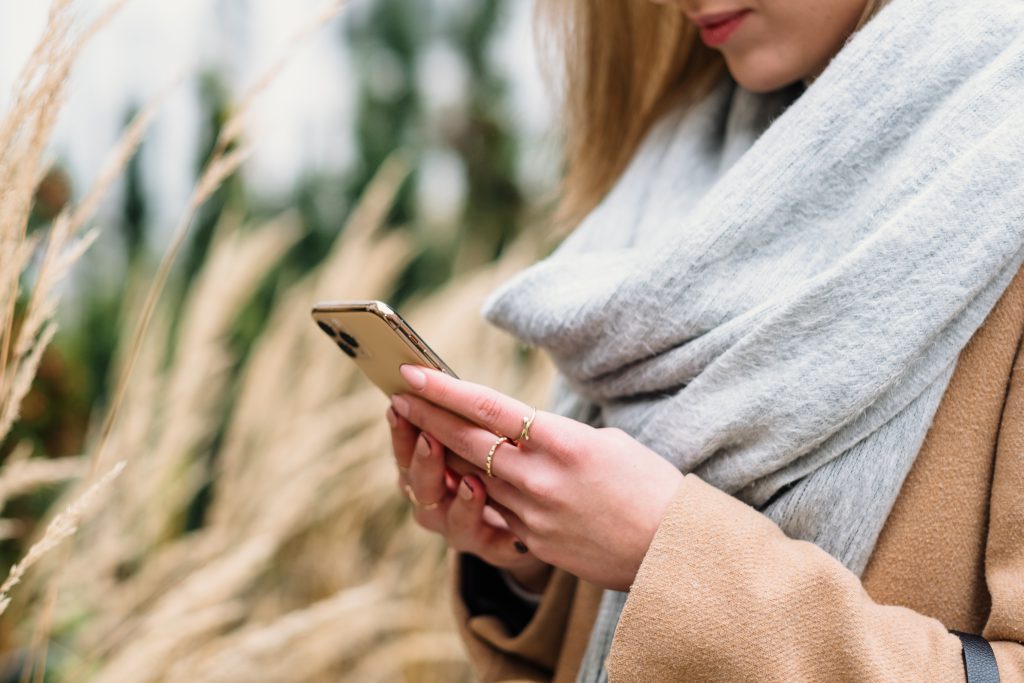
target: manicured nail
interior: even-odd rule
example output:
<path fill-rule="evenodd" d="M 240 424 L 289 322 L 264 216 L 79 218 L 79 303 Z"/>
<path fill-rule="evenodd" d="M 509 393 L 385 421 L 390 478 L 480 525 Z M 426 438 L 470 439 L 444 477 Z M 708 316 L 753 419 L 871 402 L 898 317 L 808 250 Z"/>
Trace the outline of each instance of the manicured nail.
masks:
<path fill-rule="evenodd" d="M 525 554 L 525 553 L 529 552 L 528 547 L 523 543 L 518 540 L 514 542 L 514 546 L 515 550 L 521 554 Z"/>
<path fill-rule="evenodd" d="M 430 455 L 430 445 L 425 435 L 421 433 L 416 443 L 415 452 L 419 457 L 426 457 Z"/>
<path fill-rule="evenodd" d="M 459 493 L 462 498 L 467 501 L 471 501 L 473 498 L 474 492 L 467 479 L 463 478 L 459 488 Z"/>
<path fill-rule="evenodd" d="M 400 372 L 408 384 L 413 388 L 417 390 L 421 390 L 425 387 L 427 380 L 425 373 L 414 365 L 408 364 L 402 364 L 400 367 Z"/>
<path fill-rule="evenodd" d="M 410 407 L 409 400 L 400 395 L 394 395 L 391 397 L 392 407 L 396 413 L 404 417 L 408 417 Z"/>
<path fill-rule="evenodd" d="M 388 422 L 392 428 L 396 428 L 398 424 L 397 417 L 393 409 L 394 408 L 389 407 L 386 412 L 386 417 Z"/>

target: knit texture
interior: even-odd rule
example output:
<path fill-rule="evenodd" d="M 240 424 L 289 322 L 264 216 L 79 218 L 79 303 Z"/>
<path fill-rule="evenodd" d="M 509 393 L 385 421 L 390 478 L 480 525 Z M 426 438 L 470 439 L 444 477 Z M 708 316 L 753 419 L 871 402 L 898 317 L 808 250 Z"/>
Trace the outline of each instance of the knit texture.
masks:
<path fill-rule="evenodd" d="M 806 91 L 792 87 L 766 95 L 753 94 L 726 78 L 698 107 L 668 113 L 650 133 L 611 193 L 550 257 L 520 273 L 490 296 L 483 309 L 486 319 L 550 353 L 560 372 L 550 407 L 559 413 L 624 430 L 681 468 L 763 511 L 790 537 L 812 541 L 859 575 L 921 445 L 959 353 L 1024 261 L 1024 3 L 1018 0 L 894 0 L 850 40 Z M 605 680 L 603 664 L 626 595 L 607 592 L 578 680 Z"/>
<path fill-rule="evenodd" d="M 1004 683 L 1024 683 L 1024 542 L 1024 354 L 1019 350 L 1024 326 L 1024 272 L 1022 268 L 959 356 L 952 379 L 858 584 L 849 581 L 850 571 L 810 543 L 786 538 L 757 511 L 693 477 L 687 477 L 665 515 L 640 568 L 619 621 L 607 666 L 615 683 L 670 681 L 793 681 L 792 667 L 799 666 L 806 681 L 965 683 L 960 641 L 947 628 L 981 634 L 993 643 Z M 473 614 L 459 597 L 468 589 L 455 560 L 451 577 L 457 623 L 479 681 L 571 683 L 576 679 L 601 598 L 601 589 L 555 568 L 537 611 L 524 631 L 512 635 L 495 614 Z M 830 680 L 818 671 L 835 671 L 835 660 L 843 660 L 847 677 Z M 813 582 L 795 580 L 794 560 L 801 576 L 815 576 Z M 849 594 L 838 608 L 835 600 L 840 590 Z M 748 661 L 751 668 L 739 672 L 736 662 Z M 741 539 L 739 551 L 730 548 L 730 539 Z M 707 665 L 711 655 L 726 669 Z M 752 647 L 769 657 L 749 657 Z"/>

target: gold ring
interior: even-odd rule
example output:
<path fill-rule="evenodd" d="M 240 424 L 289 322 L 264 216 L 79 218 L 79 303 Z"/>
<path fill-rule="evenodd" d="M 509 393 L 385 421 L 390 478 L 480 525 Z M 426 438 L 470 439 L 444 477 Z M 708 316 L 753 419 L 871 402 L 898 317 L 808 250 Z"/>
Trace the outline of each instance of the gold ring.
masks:
<path fill-rule="evenodd" d="M 530 437 L 529 434 L 529 430 L 532 425 L 537 413 L 536 407 L 533 407 L 531 415 L 528 417 L 524 415 L 522 419 L 523 423 L 522 429 L 517 441 L 528 441 Z"/>
<path fill-rule="evenodd" d="M 504 442 L 510 441 L 509 437 L 505 436 L 500 436 L 491 447 L 486 458 L 486 463 L 485 470 L 487 477 L 494 478 L 492 471 L 492 464 L 494 455 L 497 448 Z"/>
<path fill-rule="evenodd" d="M 413 504 L 426 510 L 432 510 L 436 508 L 441 504 L 442 500 L 430 503 L 423 503 L 418 500 L 410 484 L 406 484 L 404 488 L 406 495 Z"/>

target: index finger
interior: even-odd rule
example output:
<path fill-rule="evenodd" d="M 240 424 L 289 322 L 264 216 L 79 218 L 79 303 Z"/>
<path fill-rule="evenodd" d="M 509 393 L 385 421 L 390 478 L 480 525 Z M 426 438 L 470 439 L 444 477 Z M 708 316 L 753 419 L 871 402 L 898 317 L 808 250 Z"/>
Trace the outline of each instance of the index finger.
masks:
<path fill-rule="evenodd" d="M 403 363 L 400 369 L 402 375 L 414 392 L 431 402 L 463 417 L 497 434 L 509 437 L 526 450 L 537 444 L 543 444 L 550 448 L 563 440 L 565 436 L 575 430 L 579 423 L 556 414 L 539 410 L 533 415 L 534 408 L 486 386 L 458 379 L 433 369 Z M 529 439 L 519 442 L 524 423 L 532 414 L 533 419 L 528 432 Z"/>

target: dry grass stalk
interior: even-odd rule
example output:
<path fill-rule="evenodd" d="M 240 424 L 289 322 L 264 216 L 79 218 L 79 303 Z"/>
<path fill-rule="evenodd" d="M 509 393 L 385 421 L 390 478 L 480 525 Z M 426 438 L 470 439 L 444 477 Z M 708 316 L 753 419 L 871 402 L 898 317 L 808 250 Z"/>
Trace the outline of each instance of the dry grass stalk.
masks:
<path fill-rule="evenodd" d="M 134 153 L 166 91 L 157 97 L 135 117 L 109 157 L 100 176 L 79 206 L 73 210 L 66 207 L 52 224 L 15 339 L 14 334 L 14 309 L 20 293 L 20 281 L 36 241 L 25 234 L 34 192 L 44 169 L 43 158 L 64 98 L 71 68 L 82 49 L 120 10 L 126 0 L 116 0 L 76 35 L 73 2 L 60 1 L 53 3 L 44 31 L 20 76 L 14 95 L 14 105 L 0 124 L 0 223 L 0 308 L 4 313 L 0 326 L 0 441 L 6 436 L 18 415 L 19 407 L 30 386 L 43 353 L 57 329 L 53 320 L 57 305 L 56 287 L 97 235 L 95 230 L 78 237 L 86 222 L 93 216 L 103 195 Z M 57 524 L 68 517 L 55 517 L 43 539 L 31 548 L 28 555 L 11 570 L 8 589 L 20 581 L 25 571 L 65 533 L 72 534 L 76 525 Z M 4 597 L 3 610 L 10 602 Z"/>
<path fill-rule="evenodd" d="M 201 610 L 224 599 L 237 583 L 239 592 L 253 582 L 247 572 L 260 572 L 264 566 L 249 554 L 232 546 L 252 536 L 202 534 L 165 548 L 171 538 L 178 537 L 188 505 L 206 479 L 205 455 L 218 424 L 217 417 L 230 366 L 227 338 L 230 327 L 261 278 L 300 235 L 292 218 L 286 216 L 257 229 L 239 230 L 229 222 L 218 227 L 208 259 L 188 295 L 174 345 L 177 353 L 166 375 L 160 362 L 167 349 L 155 343 L 145 345 L 122 417 L 111 437 L 110 451 L 135 452 L 132 468 L 113 490 L 108 504 L 84 531 L 64 570 L 64 593 L 79 596 L 79 603 L 97 616 L 76 649 L 84 662 L 110 661 L 111 667 L 141 647 L 155 657 L 144 643 L 169 632 L 198 634 L 193 626 L 178 629 L 178 623 L 189 616 L 178 611 Z M 124 554 L 145 556 L 148 561 L 138 583 L 115 580 Z M 239 557 L 232 564 L 242 574 L 211 573 L 220 560 L 206 567 L 207 561 Z M 185 581 L 192 589 L 167 591 L 179 581 Z M 152 338 L 171 345 L 168 335 L 157 334 Z M 157 508 L 165 514 L 151 514 Z"/>
<path fill-rule="evenodd" d="M 167 94 L 166 89 L 136 115 L 106 161 L 101 174 L 82 203 L 76 209 L 65 208 L 55 220 L 47 236 L 46 244 L 16 339 L 13 335 L 13 311 L 19 292 L 19 282 L 36 241 L 25 236 L 31 199 L 43 168 L 42 159 L 63 98 L 70 70 L 79 51 L 121 8 L 125 1 L 119 0 L 110 5 L 77 36 L 73 37 L 71 3 L 61 2 L 53 4 L 46 29 L 23 74 L 15 94 L 15 105 L 0 127 L 0 138 L 3 142 L 0 175 L 10 182 L 0 197 L 0 242 L 9 246 L 0 256 L 15 256 L 4 260 L 5 285 L 0 305 L 6 310 L 6 323 L 0 332 L 0 440 L 7 434 L 17 417 L 19 408 L 30 387 L 41 357 L 57 329 L 53 320 L 57 305 L 56 288 L 96 236 L 95 229 L 78 238 L 79 231 L 95 212 L 102 197 L 136 149 L 157 108 Z M 75 526 L 52 526 L 61 519 L 60 515 L 52 521 L 46 534 L 12 570 L 8 589 L 20 581 L 25 571 L 46 551 L 57 544 L 53 539 L 74 531 Z M 3 609 L 9 604 L 9 598 L 4 598 Z"/>
<path fill-rule="evenodd" d="M 16 419 L 22 401 L 30 389 L 43 353 L 56 332 L 57 324 L 47 320 L 38 334 L 32 337 L 32 341 L 16 355 L 15 361 L 7 370 L 7 374 L 0 378 L 6 380 L 2 389 L 3 394 L 0 398 L 3 402 L 0 412 L 0 438 L 6 436 Z"/>
<path fill-rule="evenodd" d="M 182 659 L 167 671 L 166 681 L 221 683 L 243 680 L 255 683 L 289 680 L 305 682 L 335 663 L 350 660 L 377 639 L 382 625 L 392 628 L 415 628 L 425 618 L 419 606 L 408 601 L 389 599 L 386 590 L 379 581 L 369 585 L 347 588 L 306 608 L 294 611 L 271 623 L 243 629 L 196 656 Z"/>
<path fill-rule="evenodd" d="M 100 203 L 113 183 L 123 170 L 140 145 L 145 133 L 172 90 L 180 84 L 181 76 L 172 81 L 146 103 L 133 117 L 106 158 L 96 180 L 84 198 L 75 206 L 65 207 L 53 221 L 36 275 L 36 283 L 26 307 L 26 315 L 14 347 L 16 357 L 27 353 L 35 342 L 36 333 L 55 315 L 58 300 L 54 290 L 98 235 L 97 229 L 89 230 L 79 239 L 74 239 L 99 208 Z M 113 17 L 109 7 L 101 19 L 105 21 Z M 89 32 L 94 34 L 100 26 L 94 23 Z M 115 7 L 125 4 L 119 1 Z M 0 424 L 0 436 L 4 433 Z"/>
<path fill-rule="evenodd" d="M 132 642 L 133 647 L 98 672 L 89 672 L 90 679 L 96 681 L 147 683 L 165 680 L 164 672 L 183 656 L 187 655 L 209 638 L 214 637 L 227 626 L 240 620 L 245 615 L 245 604 L 240 601 L 219 600 L 215 604 L 184 615 L 173 623 L 174 631 L 157 634 L 148 633 Z M 77 681 L 85 672 L 84 666 L 79 672 L 68 677 L 68 681 Z"/>
<path fill-rule="evenodd" d="M 83 458 L 76 456 L 62 458 L 21 460 L 9 461 L 0 471 L 0 510 L 9 498 L 29 492 L 44 486 L 78 478 L 83 474 L 85 464 Z"/>
<path fill-rule="evenodd" d="M 14 308 L 20 292 L 19 281 L 35 248 L 36 240 L 24 235 L 33 195 L 43 169 L 43 157 L 65 94 L 68 76 L 77 55 L 89 40 L 118 13 L 125 0 L 119 0 L 109 6 L 77 36 L 73 35 L 72 2 L 55 2 L 51 7 L 48 22 L 16 85 L 13 106 L 0 125 L 0 176 L 4 181 L 0 197 L 0 306 L 4 313 L 0 336 L 0 441 L 6 436 L 18 415 L 19 407 L 32 382 L 41 356 L 57 329 L 52 321 L 57 307 L 56 288 L 95 237 L 95 230 L 78 239 L 78 233 L 95 212 L 103 195 L 136 149 L 165 92 L 136 116 L 104 165 L 104 171 L 82 203 L 73 212 L 66 208 L 53 222 L 16 338 L 14 334 Z"/>
<path fill-rule="evenodd" d="M 48 291 L 55 282 L 43 271 L 37 280 L 19 333 L 20 341 L 13 345 L 14 309 L 19 289 L 18 284 L 26 262 L 11 256 L 18 253 L 18 245 L 23 242 L 35 189 L 43 173 L 43 159 L 65 96 L 68 77 L 76 57 L 88 42 L 120 9 L 125 0 L 114 2 L 78 35 L 73 35 L 72 3 L 64 0 L 53 4 L 43 33 L 16 84 L 13 106 L 0 125 L 0 245 L 0 276 L 8 280 L 3 289 L 6 298 L 0 301 L 4 314 L 0 332 L 0 440 L 4 437 L 17 412 L 20 400 L 12 389 L 24 376 L 23 365 L 34 375 L 32 347 L 43 342 L 39 335 L 49 317 L 35 313 L 34 303 L 52 309 L 42 294 Z M 51 232 L 48 253 L 59 253 L 76 230 L 92 215 L 83 212 L 78 214 L 79 222 Z M 8 373 L 9 363 L 15 370 Z"/>
<path fill-rule="evenodd" d="M 272 79 L 292 58 L 313 30 L 320 28 L 339 13 L 345 4 L 344 0 L 331 0 L 324 9 L 315 13 L 309 23 L 300 27 L 282 54 L 254 83 L 243 96 L 237 112 L 225 122 L 211 156 L 197 181 L 185 211 L 173 231 L 170 243 L 162 258 L 148 292 L 132 337 L 123 370 L 115 386 L 112 399 L 93 454 L 93 472 L 103 456 L 103 450 L 118 414 L 141 345 L 160 296 L 198 210 L 222 182 L 239 168 L 247 155 L 248 147 L 231 148 L 240 139 L 245 114 Z"/>
<path fill-rule="evenodd" d="M 227 336 L 232 324 L 269 268 L 284 254 L 300 233 L 293 220 L 286 216 L 255 229 L 239 230 L 228 222 L 218 227 L 211 254 L 187 296 L 177 338 L 173 343 L 166 333 L 166 323 L 156 326 L 154 338 L 163 342 L 144 347 L 118 429 L 112 433 L 110 452 L 134 452 L 133 467 L 112 491 L 108 507 L 97 515 L 94 526 L 103 533 L 92 533 L 88 527 L 77 547 L 103 548 L 111 554 L 101 563 L 87 553 L 70 557 L 66 570 L 78 581 L 111 585 L 110 573 L 116 569 L 121 548 L 130 548 L 132 553 L 150 556 L 180 532 L 188 506 L 207 479 L 205 455 L 219 426 L 221 405 L 225 402 L 231 362 Z M 177 348 L 169 372 L 160 369 L 167 349 L 163 344 Z M 110 644 L 116 637 L 102 628 L 94 628 L 91 632 Z M 119 628 L 118 622 L 131 625 L 131 620 L 113 619 L 109 628 Z M 205 552 L 191 559 L 202 560 L 213 555 Z M 153 508 L 164 510 L 164 515 L 151 515 Z M 224 538 L 216 548 L 227 551 Z"/>
<path fill-rule="evenodd" d="M 10 590 L 20 582 L 28 568 L 34 564 L 44 555 L 74 533 L 83 517 L 102 490 L 120 474 L 125 465 L 125 461 L 120 461 L 97 481 L 80 497 L 54 518 L 48 525 L 41 539 L 33 545 L 22 559 L 12 567 L 5 581 L 0 586 L 0 615 L 5 611 L 10 602 Z"/>
<path fill-rule="evenodd" d="M 113 654 L 97 674 L 97 680 L 132 681 L 160 680 L 162 673 L 169 669 L 182 650 L 198 647 L 227 622 L 201 620 L 197 623 L 194 617 L 214 613 L 225 615 L 234 612 L 215 612 L 216 608 L 224 604 L 243 605 L 244 588 L 250 584 L 253 576 L 264 571 L 277 545 L 273 539 L 254 537 L 193 571 L 179 584 L 167 587 L 157 601 L 136 617 L 118 625 L 90 655 L 93 661 L 98 661 L 97 655 Z M 244 612 L 231 621 L 242 621 Z M 200 629 L 199 624 L 206 624 L 209 630 Z"/>
<path fill-rule="evenodd" d="M 164 389 L 164 406 L 160 414 L 161 438 L 154 442 L 150 451 L 140 462 L 140 476 L 157 485 L 157 499 L 148 502 L 174 510 L 184 510 L 206 480 L 205 461 L 200 455 L 208 448 L 218 429 L 224 404 L 229 400 L 227 384 L 233 359 L 225 343 L 232 324 L 266 273 L 298 239 L 301 234 L 293 216 L 283 216 L 257 229 L 239 233 L 228 225 L 217 233 L 210 258 L 193 285 L 184 303 L 185 313 L 178 337 L 179 348 L 188 350 L 188 357 L 177 357 Z M 175 532 L 163 524 L 146 530 L 150 545 Z M 190 455 L 197 466 L 181 468 L 183 457 Z"/>

